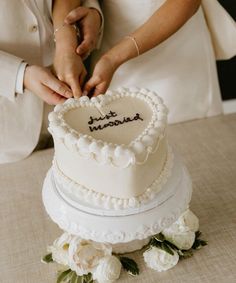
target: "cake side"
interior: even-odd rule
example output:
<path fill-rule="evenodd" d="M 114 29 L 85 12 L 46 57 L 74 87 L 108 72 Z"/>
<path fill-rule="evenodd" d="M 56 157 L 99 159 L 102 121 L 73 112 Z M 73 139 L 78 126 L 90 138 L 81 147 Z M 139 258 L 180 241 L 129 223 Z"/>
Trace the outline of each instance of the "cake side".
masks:
<path fill-rule="evenodd" d="M 159 175 L 148 187 L 142 188 L 143 192 L 140 195 L 127 198 L 116 197 L 109 194 L 104 194 L 100 191 L 95 191 L 84 186 L 65 175 L 60 169 L 55 158 L 53 161 L 52 171 L 57 185 L 60 192 L 66 199 L 69 198 L 68 201 L 86 203 L 95 207 L 105 209 L 121 210 L 125 210 L 131 208 L 137 208 L 149 203 L 160 193 L 171 175 L 173 170 L 174 155 L 171 148 L 168 146 L 167 158 L 163 167 Z"/>
<path fill-rule="evenodd" d="M 65 145 L 58 140 L 55 141 L 55 162 L 62 173 L 78 184 L 84 186 L 84 187 L 96 192 L 113 197 L 124 198 L 129 198 L 138 196 L 144 193 L 144 192 L 159 176 L 163 168 L 167 158 L 167 147 L 166 138 L 162 138 L 155 153 L 150 154 L 146 162 L 142 164 L 136 164 L 123 168 L 112 166 L 109 164 L 99 164 L 93 159 L 86 159 L 78 155 L 74 155 L 71 151 L 66 148 Z"/>

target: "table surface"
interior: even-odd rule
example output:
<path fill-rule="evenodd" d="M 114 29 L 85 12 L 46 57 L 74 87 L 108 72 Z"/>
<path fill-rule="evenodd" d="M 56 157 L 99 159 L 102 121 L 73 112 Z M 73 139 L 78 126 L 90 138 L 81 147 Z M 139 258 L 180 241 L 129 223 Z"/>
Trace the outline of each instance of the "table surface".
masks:
<path fill-rule="evenodd" d="M 222 282 L 227 283 L 236 282 L 236 246 L 235 242 L 236 236 L 236 114 L 228 115 L 182 123 L 170 126 L 168 130 L 170 144 L 181 154 L 188 168 L 193 181 L 193 195 L 191 203 L 191 208 L 200 219 L 200 228 L 209 243 L 206 247 L 196 252 L 192 258 L 180 261 L 176 267 L 166 272 L 158 273 L 145 267 L 141 254 L 137 252 L 131 255 L 138 263 L 141 271 L 140 275 L 134 278 L 124 272 L 118 282 L 123 283 L 142 282 L 157 283 L 189 283 Z M 40 259 L 46 252 L 46 248 L 61 232 L 57 225 L 52 222 L 45 212 L 42 202 L 41 193 L 44 177 L 51 164 L 53 149 L 36 152 L 23 161 L 11 164 L 0 165 L 0 187 L 1 191 L 0 204 L 0 241 L 1 245 L 0 254 L 0 283 L 54 283 L 58 266 L 54 264 L 41 264 Z"/>

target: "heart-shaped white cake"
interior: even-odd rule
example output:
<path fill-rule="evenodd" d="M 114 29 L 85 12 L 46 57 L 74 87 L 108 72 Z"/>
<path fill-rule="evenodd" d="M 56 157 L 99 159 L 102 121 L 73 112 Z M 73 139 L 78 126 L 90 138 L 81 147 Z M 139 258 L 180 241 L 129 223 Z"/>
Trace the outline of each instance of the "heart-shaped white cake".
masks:
<path fill-rule="evenodd" d="M 55 156 L 53 166 L 53 173 L 62 186 L 80 198 L 106 207 L 121 208 L 139 205 L 143 200 L 152 198 L 155 193 L 161 189 L 161 185 L 171 167 L 170 155 L 167 144 L 165 132 L 167 121 L 167 110 L 162 100 L 157 94 L 146 89 L 132 88 L 121 88 L 116 91 L 109 91 L 105 94 L 90 99 L 86 96 L 76 99 L 68 99 L 64 104 L 56 106 L 53 112 L 49 113 L 49 130 L 53 135 L 55 147 Z"/>

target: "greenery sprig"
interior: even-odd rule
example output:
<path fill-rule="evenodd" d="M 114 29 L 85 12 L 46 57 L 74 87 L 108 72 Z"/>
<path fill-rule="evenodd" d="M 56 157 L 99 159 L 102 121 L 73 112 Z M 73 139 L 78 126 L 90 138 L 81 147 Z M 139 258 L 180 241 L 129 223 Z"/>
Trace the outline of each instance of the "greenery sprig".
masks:
<path fill-rule="evenodd" d="M 207 241 L 200 239 L 201 233 L 202 232 L 198 231 L 195 234 L 195 240 L 192 247 L 190 249 L 186 250 L 181 250 L 172 243 L 165 239 L 164 235 L 161 233 L 152 236 L 149 242 L 144 248 L 145 249 L 149 249 L 152 247 L 157 247 L 163 250 L 172 255 L 174 255 L 174 252 L 172 251 L 176 251 L 179 255 L 180 259 L 185 259 L 190 257 L 193 256 L 194 249 L 195 250 L 201 249 L 203 246 L 207 245 Z"/>
<path fill-rule="evenodd" d="M 54 262 L 52 257 L 52 253 L 50 253 L 46 255 L 40 260 L 44 263 L 47 263 Z"/>
<path fill-rule="evenodd" d="M 176 251 L 181 259 L 189 258 L 189 257 L 193 256 L 194 249 L 195 250 L 201 249 L 203 246 L 207 245 L 207 241 L 200 239 L 201 233 L 199 230 L 195 234 L 195 240 L 192 247 L 188 250 L 181 250 L 176 246 L 172 243 L 165 239 L 164 235 L 161 233 L 152 236 L 149 242 L 143 249 L 150 249 L 151 247 L 155 247 L 159 248 L 163 250 L 171 255 L 174 255 L 174 251 Z M 94 281 L 91 273 L 86 274 L 88 275 L 78 276 L 75 272 L 69 269 L 58 272 L 57 283 L 93 283 Z M 128 257 L 122 256 L 117 255 L 122 265 L 123 269 L 127 271 L 131 275 L 135 276 L 139 274 L 139 268 L 136 262 L 132 259 Z M 54 262 L 51 252 L 42 258 L 42 262 L 47 263 Z"/>
<path fill-rule="evenodd" d="M 137 264 L 133 259 L 126 257 L 121 257 L 119 258 L 123 268 L 129 273 L 129 274 L 134 276 L 139 275 L 139 268 Z"/>
<path fill-rule="evenodd" d="M 80 276 L 77 275 L 76 272 L 75 272 L 70 269 L 67 270 L 59 272 L 57 280 L 57 283 L 92 283 L 94 282 L 92 276 L 92 274 L 90 273 L 86 275 Z"/>

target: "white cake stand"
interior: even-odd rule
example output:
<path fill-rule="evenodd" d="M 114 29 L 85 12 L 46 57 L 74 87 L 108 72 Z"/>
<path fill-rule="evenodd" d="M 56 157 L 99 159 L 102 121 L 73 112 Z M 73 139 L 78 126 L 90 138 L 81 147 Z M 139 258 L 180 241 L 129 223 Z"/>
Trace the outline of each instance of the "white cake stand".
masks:
<path fill-rule="evenodd" d="M 106 215 L 102 215 L 101 209 L 98 209 L 98 214 L 96 214 L 96 209 L 91 208 L 88 204 L 88 210 L 84 204 L 73 204 L 68 197 L 64 197 L 60 192 L 60 188 L 56 185 L 51 168 L 46 176 L 43 188 L 43 202 L 47 212 L 53 221 L 58 224 L 60 228 L 71 234 L 80 236 L 81 238 L 88 239 L 98 242 L 105 242 L 113 244 L 124 243 L 140 240 L 144 240 L 151 236 L 160 232 L 165 228 L 169 226 L 178 219 L 178 218 L 187 208 L 191 199 L 192 187 L 190 176 L 178 155 L 174 154 L 172 173 L 163 187 L 160 193 L 147 205 L 134 212 L 130 208 L 126 215 L 115 216 L 114 211 L 111 216 Z"/>

